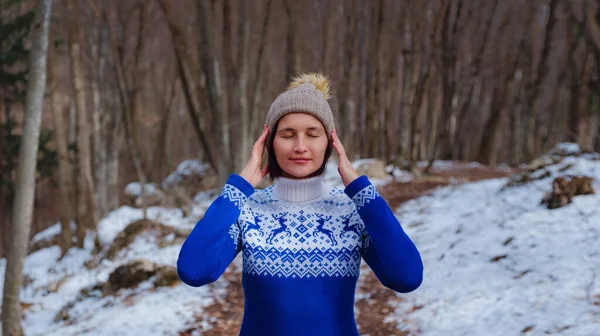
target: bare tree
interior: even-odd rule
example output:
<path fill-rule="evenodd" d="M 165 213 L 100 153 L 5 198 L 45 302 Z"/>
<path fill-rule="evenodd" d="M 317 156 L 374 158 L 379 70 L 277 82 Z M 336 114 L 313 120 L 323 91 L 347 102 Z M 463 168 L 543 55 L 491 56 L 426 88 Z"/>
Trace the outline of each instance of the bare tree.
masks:
<path fill-rule="evenodd" d="M 77 225 L 77 247 L 83 247 L 86 230 L 94 231 L 99 220 L 96 208 L 96 198 L 95 187 L 92 170 L 91 141 L 91 136 L 90 127 L 88 119 L 89 114 L 88 111 L 84 69 L 82 63 L 82 27 L 77 12 L 75 0 L 69 0 L 68 5 L 69 21 L 69 51 L 71 70 L 73 78 L 73 89 L 75 97 L 75 107 L 77 118 L 77 146 L 78 168 L 78 188 Z"/>
<path fill-rule="evenodd" d="M 56 144 L 56 148 L 58 156 L 58 185 L 60 196 L 60 205 L 61 239 L 59 243 L 61 250 L 61 257 L 63 257 L 72 245 L 72 235 L 70 223 L 75 220 L 73 204 L 74 190 L 74 182 L 73 177 L 74 168 L 69 160 L 68 145 L 68 128 L 64 115 L 65 109 L 59 84 L 58 76 L 57 45 L 51 45 L 49 51 L 49 84 L 51 91 L 51 98 Z"/>
<path fill-rule="evenodd" d="M 20 302 L 19 296 L 22 279 L 24 259 L 26 255 L 31 227 L 35 187 L 35 178 L 43 100 L 46 83 L 46 73 L 49 25 L 52 0 L 40 0 L 38 6 L 36 28 L 33 36 L 33 40 L 29 63 L 29 84 L 25 106 L 25 119 L 22 142 L 19 153 L 19 168 L 17 172 L 15 201 L 13 207 L 10 234 L 11 238 L 9 248 L 5 276 L 1 317 L 2 323 L 2 334 L 8 336 L 15 336 L 24 335 L 20 323 L 21 319 Z"/>

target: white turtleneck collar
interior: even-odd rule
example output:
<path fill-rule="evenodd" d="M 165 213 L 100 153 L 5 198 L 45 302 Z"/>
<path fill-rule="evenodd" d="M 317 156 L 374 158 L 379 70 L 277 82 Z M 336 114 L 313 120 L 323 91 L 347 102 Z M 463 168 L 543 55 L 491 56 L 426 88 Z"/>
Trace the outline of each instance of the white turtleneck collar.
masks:
<path fill-rule="evenodd" d="M 324 174 L 310 178 L 300 179 L 294 179 L 282 177 L 276 177 L 273 192 L 275 197 L 281 200 L 296 202 L 304 202 L 317 199 L 328 194 L 330 189 L 324 182 Z"/>

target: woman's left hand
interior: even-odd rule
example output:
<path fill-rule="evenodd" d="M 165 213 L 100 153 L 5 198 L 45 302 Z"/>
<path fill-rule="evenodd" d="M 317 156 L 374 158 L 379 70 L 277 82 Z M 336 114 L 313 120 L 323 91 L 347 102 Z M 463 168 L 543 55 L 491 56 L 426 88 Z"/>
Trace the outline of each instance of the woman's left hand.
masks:
<path fill-rule="evenodd" d="M 347 186 L 353 181 L 360 176 L 354 168 L 349 160 L 347 156 L 344 148 L 339 138 L 338 137 L 335 128 L 332 133 L 333 146 L 337 153 L 339 159 L 338 166 L 338 171 L 342 179 L 344 186 Z"/>

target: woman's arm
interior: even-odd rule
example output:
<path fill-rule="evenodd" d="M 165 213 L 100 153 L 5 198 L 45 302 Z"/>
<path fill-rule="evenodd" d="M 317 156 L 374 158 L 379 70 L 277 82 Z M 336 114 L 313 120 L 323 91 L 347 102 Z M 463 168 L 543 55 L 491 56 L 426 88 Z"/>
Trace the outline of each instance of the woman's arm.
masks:
<path fill-rule="evenodd" d="M 239 175 L 231 174 L 225 184 L 220 195 L 210 206 L 203 217 L 196 225 L 185 241 L 179 253 L 177 264 L 177 271 L 180 278 L 183 282 L 191 286 L 198 287 L 216 281 L 222 274 L 240 250 L 240 227 L 237 222 L 241 212 L 248 198 L 255 190 L 253 186 Z"/>
<path fill-rule="evenodd" d="M 370 182 L 364 175 L 357 178 L 347 185 L 344 191 L 352 200 L 355 204 L 358 212 L 365 225 L 365 232 L 363 232 L 363 243 L 362 256 L 383 285 L 398 292 L 409 292 L 418 288 L 422 282 L 423 276 L 423 263 L 419 252 L 414 244 L 404 231 L 389 206 Z"/>

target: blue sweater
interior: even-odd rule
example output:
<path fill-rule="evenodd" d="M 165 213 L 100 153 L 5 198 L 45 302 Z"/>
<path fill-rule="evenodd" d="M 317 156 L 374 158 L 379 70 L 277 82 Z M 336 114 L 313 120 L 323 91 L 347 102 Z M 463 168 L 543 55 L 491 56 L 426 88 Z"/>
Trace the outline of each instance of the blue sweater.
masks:
<path fill-rule="evenodd" d="M 323 176 L 300 180 L 278 178 L 273 186 L 257 191 L 242 176 L 231 174 L 220 195 L 211 205 L 187 238 L 180 251 L 177 268 L 180 279 L 189 286 L 202 286 L 218 279 L 240 251 L 243 256 L 242 283 L 245 295 L 244 312 L 240 335 L 284 335 L 288 336 L 301 335 L 358 335 L 354 314 L 354 297 L 362 257 L 383 285 L 397 292 L 410 292 L 419 287 L 423 276 L 423 264 L 418 250 L 404 231 L 388 205 L 364 175 L 350 183 L 344 190 L 328 187 L 323 181 Z"/>

